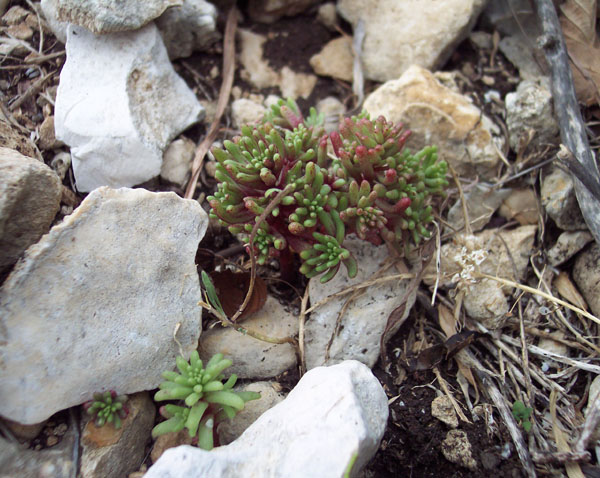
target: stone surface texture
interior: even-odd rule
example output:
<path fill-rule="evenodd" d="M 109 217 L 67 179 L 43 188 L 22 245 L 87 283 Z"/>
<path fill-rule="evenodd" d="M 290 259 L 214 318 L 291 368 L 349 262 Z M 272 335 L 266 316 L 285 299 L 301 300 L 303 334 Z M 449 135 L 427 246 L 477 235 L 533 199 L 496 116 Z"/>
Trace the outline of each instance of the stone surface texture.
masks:
<path fill-rule="evenodd" d="M 174 193 L 153 193 L 143 190 L 99 188 L 90 194 L 75 211 L 30 248 L 0 289 L 0 356 L 3 366 L 0 370 L 0 414 L 24 424 L 37 423 L 58 411 L 84 402 L 102 387 L 126 394 L 156 388 L 161 381 L 161 372 L 172 368 L 180 349 L 173 339 L 174 330 L 185 354 L 196 348 L 201 329 L 201 309 L 196 305 L 201 291 L 194 259 L 198 244 L 207 227 L 207 215 L 196 201 L 179 199 Z"/>
<path fill-rule="evenodd" d="M 439 157 L 449 162 L 460 176 L 472 177 L 478 175 L 484 179 L 491 179 L 495 177 L 500 158 L 498 149 L 502 150 L 504 142 L 499 128 L 465 96 L 442 84 L 432 73 L 414 64 L 398 79 L 387 82 L 374 91 L 365 101 L 364 107 L 372 117 L 384 116 L 389 121 L 396 123 L 402 122 L 413 132 L 406 144 L 412 151 L 417 151 L 426 146 L 437 145 Z"/>
<path fill-rule="evenodd" d="M 287 343 L 281 344 L 271 344 L 245 335 L 233 329 L 217 326 L 205 331 L 200 339 L 199 352 L 201 359 L 207 362 L 215 353 L 221 353 L 233 361 L 233 365 L 226 370 L 230 374 L 235 374 L 241 378 L 271 378 L 283 372 L 296 364 L 296 356 L 293 346 Z M 285 309 L 275 298 L 268 296 L 264 306 L 259 310 L 243 321 L 243 326 L 264 335 L 277 338 L 294 337 L 298 332 L 298 321 L 296 317 Z"/>
<path fill-rule="evenodd" d="M 556 242 L 547 252 L 547 258 L 549 263 L 555 267 L 565 262 L 575 255 L 584 247 L 593 240 L 593 237 L 589 231 L 566 231 L 560 234 Z"/>
<path fill-rule="evenodd" d="M 503 202 L 499 210 L 499 215 L 510 221 L 515 220 L 522 225 L 533 224 L 537 224 L 540 217 L 540 210 L 538 196 L 534 188 L 512 189 L 510 193 Z"/>
<path fill-rule="evenodd" d="M 470 190 L 464 194 L 469 220 L 473 231 L 480 231 L 488 223 L 492 216 L 502 203 L 511 193 L 511 189 L 494 189 L 493 185 L 485 183 L 478 183 Z M 463 210 L 463 203 L 460 198 L 452 206 L 448 212 L 447 220 L 450 226 L 456 230 L 460 230 L 464 227 L 465 221 Z"/>
<path fill-rule="evenodd" d="M 25 448 L 21 445 L 4 439 L 0 437 L 0 478 L 71 478 L 77 475 L 77 466 L 73 459 L 73 447 L 78 445 L 76 441 L 78 435 L 75 429 L 75 424 L 71 421 L 67 430 L 60 443 L 50 448 L 38 451 Z"/>
<path fill-rule="evenodd" d="M 554 116 L 552 97 L 550 90 L 542 81 L 525 80 L 520 83 L 515 92 L 507 94 L 505 99 L 506 113 L 506 123 L 508 130 L 510 147 L 515 152 L 520 152 L 522 145 L 528 143 L 528 147 L 534 149 L 542 147 L 555 145 L 559 140 L 558 132 L 559 132 L 558 124 Z M 531 141 L 528 140 L 530 129 L 534 132 Z"/>
<path fill-rule="evenodd" d="M 305 355 L 307 370 L 322 365 L 329 365 L 346 360 L 357 360 L 372 367 L 380 356 L 380 340 L 391 312 L 401 304 L 408 291 L 410 280 L 396 280 L 365 288 L 362 294 L 352 300 L 342 317 L 340 333 L 334 338 L 329 351 L 329 359 L 326 355 L 327 345 L 334 331 L 338 315 L 349 295 L 335 298 L 314 310 L 306 324 L 305 333 Z M 344 245 L 354 256 L 358 264 L 358 272 L 355 278 L 349 279 L 343 265 L 333 279 L 325 284 L 319 283 L 319 275 L 309 281 L 309 294 L 311 303 L 315 304 L 330 295 L 370 279 L 377 273 L 389 257 L 388 249 L 384 246 L 376 246 L 356 238 L 351 238 L 344 241 Z M 408 315 L 416 297 L 416 289 L 407 297 L 403 320 L 398 321 L 397 328 Z M 389 275 L 397 273 L 395 269 L 391 268 L 382 275 Z"/>
<path fill-rule="evenodd" d="M 25 156 L 33 158 L 37 158 L 39 153 L 36 150 L 34 143 L 26 136 L 20 133 L 12 126 L 7 122 L 0 118 L 0 145 L 5 148 L 15 150 Z"/>
<path fill-rule="evenodd" d="M 293 16 L 302 12 L 314 4 L 319 3 L 319 0 L 250 0 L 248 6 L 248 14 L 253 21 L 264 23 L 272 23 L 285 16 Z"/>
<path fill-rule="evenodd" d="M 155 21 L 162 37 L 170 59 L 184 58 L 191 56 L 193 52 L 204 50 L 220 38 L 220 34 L 216 29 L 217 10 L 214 5 L 204 0 L 183 0 L 182 5 L 169 8 Z"/>
<path fill-rule="evenodd" d="M 541 197 L 541 201 L 547 213 L 554 221 L 559 228 L 567 231 L 582 230 L 587 229 L 575 193 L 575 188 L 571 175 L 555 166 L 549 173 L 544 175 L 542 180 L 540 193 Z"/>
<path fill-rule="evenodd" d="M 140 30 L 97 36 L 81 27 L 69 26 L 66 46 L 67 60 L 62 70 L 56 99 L 55 120 L 56 136 L 71 147 L 74 173 L 78 190 L 86 192 L 104 185 L 113 187 L 132 186 L 151 179 L 160 173 L 163 151 L 172 139 L 200 118 L 203 110 L 195 95 L 175 72 L 169 60 L 162 40 L 155 25 L 150 24 Z"/>
<path fill-rule="evenodd" d="M 240 476 L 266 476 L 274 478 L 342 477 L 354 455 L 356 460 L 352 469 L 352 476 L 357 476 L 376 451 L 385 430 L 388 414 L 387 397 L 381 385 L 366 366 L 356 361 L 349 361 L 330 367 L 319 367 L 306 373 L 284 401 L 267 411 L 243 433 L 241 437 L 230 444 L 208 452 L 197 448 L 185 446 L 167 450 L 154 466 L 146 473 L 145 478 L 198 478 L 206 476 L 217 478 Z"/>
<path fill-rule="evenodd" d="M 600 246 L 594 243 L 577 255 L 573 271 L 573 278 L 579 290 L 585 299 L 595 317 L 600 317 Z"/>
<path fill-rule="evenodd" d="M 56 173 L 42 162 L 25 156 L 14 150 L 0 147 L 0 272 L 15 263 L 24 251 L 31 245 L 37 242 L 48 230 L 59 209 L 62 190 L 61 180 Z"/>
<path fill-rule="evenodd" d="M 286 395 L 276 390 L 281 388 L 277 382 L 268 382 L 262 381 L 252 383 L 239 387 L 235 387 L 236 390 L 243 391 L 251 391 L 258 392 L 262 395 L 259 400 L 253 400 L 246 403 L 243 410 L 238 413 L 235 417 L 219 424 L 218 429 L 219 441 L 223 446 L 232 442 L 236 439 L 265 412 L 283 400 Z"/>
<path fill-rule="evenodd" d="M 318 112 L 324 114 L 325 118 L 324 127 L 327 133 L 337 130 L 341 119 L 346 112 L 346 107 L 340 100 L 332 96 L 329 96 L 322 99 L 317 103 L 316 108 Z"/>
<path fill-rule="evenodd" d="M 190 173 L 192 163 L 194 158 L 196 146 L 194 142 L 187 138 L 181 138 L 172 142 L 167 148 L 164 153 L 160 174 L 161 178 L 178 185 L 184 187 Z"/>
<path fill-rule="evenodd" d="M 458 418 L 451 401 L 447 395 L 437 396 L 432 402 L 431 405 L 431 412 L 434 417 L 438 419 L 452 428 L 457 428 L 459 423 Z"/>
<path fill-rule="evenodd" d="M 182 0 L 87 0 L 83 2 L 79 0 L 57 0 L 57 20 L 81 26 L 96 34 L 120 32 L 139 29 L 159 16 L 168 8 L 182 4 Z"/>
<path fill-rule="evenodd" d="M 428 69 L 435 70 L 444 64 L 459 43 L 468 36 L 480 12 L 486 4 L 486 0 L 448 0 L 441 2 L 434 0 L 338 0 L 337 7 L 339 14 L 351 24 L 356 32 L 359 21 L 364 22 L 365 35 L 361 57 L 366 78 L 381 82 L 399 78 L 413 63 Z"/>
<path fill-rule="evenodd" d="M 278 87 L 281 92 L 281 96 L 285 98 L 289 97 L 295 99 L 299 97 L 306 99 L 309 97 L 317 82 L 317 77 L 311 74 L 299 73 L 293 71 L 288 66 L 284 66 L 280 71 L 275 71 L 263 57 L 263 46 L 266 41 L 266 37 L 245 29 L 238 29 L 238 36 L 241 46 L 239 58 L 242 68 L 241 75 L 244 80 L 249 82 L 258 88 Z"/>
<path fill-rule="evenodd" d="M 353 63 L 352 38 L 343 36 L 332 40 L 327 43 L 320 52 L 314 55 L 310 59 L 310 64 L 317 75 L 326 76 L 349 82 L 353 81 Z"/>
<path fill-rule="evenodd" d="M 240 128 L 244 125 L 251 124 L 255 124 L 261 121 L 267 110 L 262 104 L 245 98 L 241 98 L 234 101 L 231 105 L 231 112 L 233 124 L 238 128 Z"/>
<path fill-rule="evenodd" d="M 472 448 L 467 435 L 465 431 L 461 430 L 450 430 L 441 444 L 441 449 L 442 453 L 447 460 L 451 462 L 469 469 L 473 471 L 477 469 L 477 463 L 473 457 Z"/>
<path fill-rule="evenodd" d="M 116 431 L 111 424 L 98 428 L 94 424 L 88 417 L 83 423 L 82 443 L 82 450 L 80 466 L 80 478 L 121 478 L 138 469 L 145 456 L 145 446 L 153 426 L 156 410 L 153 402 L 147 392 L 143 392 L 130 396 L 127 402 L 128 416 L 123 420 L 122 427 Z M 114 436 L 115 440 L 106 440 L 108 434 Z M 98 434 L 103 434 L 102 440 L 98 440 Z"/>

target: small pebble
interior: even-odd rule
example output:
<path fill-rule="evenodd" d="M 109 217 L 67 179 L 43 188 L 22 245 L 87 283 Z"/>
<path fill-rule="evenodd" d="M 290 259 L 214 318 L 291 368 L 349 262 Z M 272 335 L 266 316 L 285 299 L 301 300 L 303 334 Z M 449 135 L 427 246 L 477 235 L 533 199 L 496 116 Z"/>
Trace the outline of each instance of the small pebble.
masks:
<path fill-rule="evenodd" d="M 51 447 L 57 444 L 59 440 L 57 436 L 51 435 L 47 437 L 46 441 L 46 445 L 49 447 Z"/>

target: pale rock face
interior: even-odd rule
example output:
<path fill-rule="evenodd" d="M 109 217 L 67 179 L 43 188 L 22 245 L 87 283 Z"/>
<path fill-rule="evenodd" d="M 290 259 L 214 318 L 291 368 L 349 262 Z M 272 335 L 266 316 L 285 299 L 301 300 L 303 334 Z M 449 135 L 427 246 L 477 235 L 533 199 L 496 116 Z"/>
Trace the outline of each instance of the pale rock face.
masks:
<path fill-rule="evenodd" d="M 143 190 L 99 188 L 90 194 L 75 211 L 30 248 L 0 289 L 0 414 L 24 424 L 38 423 L 58 411 L 84 402 L 100 389 L 112 389 L 125 394 L 156 388 L 161 381 L 161 371 L 173 369 L 180 348 L 172 338 L 175 331 L 185 355 L 195 349 L 201 330 L 201 309 L 196 305 L 201 292 L 194 259 L 198 244 L 205 232 L 208 222 L 207 215 L 196 201 L 179 199 L 174 193 L 153 193 Z"/>
<path fill-rule="evenodd" d="M 241 128 L 244 125 L 252 125 L 260 122 L 267 110 L 262 104 L 253 101 L 249 99 L 241 98 L 234 101 L 231 106 L 233 123 L 237 128 Z"/>
<path fill-rule="evenodd" d="M 478 231 L 484 228 L 491 218 L 494 213 L 500 206 L 503 200 L 507 198 L 511 193 L 511 189 L 494 189 L 492 185 L 485 183 L 480 183 L 464 194 L 469 220 L 473 231 Z M 452 205 L 448 213 L 448 222 L 455 230 L 459 230 L 463 228 L 465 223 L 462 200 L 458 199 L 456 203 Z"/>
<path fill-rule="evenodd" d="M 118 0 L 87 0 L 83 2 L 76 0 L 57 0 L 56 8 L 58 20 L 84 27 L 95 34 L 119 32 L 139 29 L 162 14 L 169 7 L 181 5 L 183 0 L 129 0 L 125 2 Z"/>
<path fill-rule="evenodd" d="M 127 404 L 129 414 L 123 421 L 120 429 L 116 430 L 110 424 L 98 429 L 88 415 L 82 424 L 82 438 L 81 442 L 82 450 L 79 477 L 84 478 L 123 478 L 138 469 L 144 458 L 146 442 L 153 426 L 156 410 L 153 402 L 146 391 L 129 397 Z"/>
<path fill-rule="evenodd" d="M 38 241 L 48 230 L 59 209 L 62 190 L 62 184 L 56 173 L 42 162 L 25 156 L 16 151 L 0 147 L 0 271 L 13 264 L 29 246 Z"/>
<path fill-rule="evenodd" d="M 343 80 L 351 83 L 353 79 L 353 64 L 352 41 L 350 37 L 339 37 L 328 42 L 320 52 L 310 58 L 310 64 L 317 75 L 326 76 Z"/>
<path fill-rule="evenodd" d="M 160 32 L 168 52 L 169 58 L 173 59 L 189 57 L 193 52 L 204 50 L 219 39 L 220 35 L 216 28 L 217 11 L 214 5 L 204 0 L 183 0 L 182 5 L 169 8 L 155 21 Z"/>
<path fill-rule="evenodd" d="M 593 240 L 593 237 L 589 231 L 566 231 L 561 233 L 556 242 L 547 252 L 548 262 L 553 266 L 557 266 L 568 260 L 576 254 L 591 241 Z"/>
<path fill-rule="evenodd" d="M 450 430 L 441 445 L 441 449 L 442 453 L 447 460 L 451 462 L 467 468 L 471 470 L 477 470 L 477 463 L 473 457 L 472 447 L 465 431 L 461 430 Z"/>
<path fill-rule="evenodd" d="M 207 361 L 216 353 L 221 353 L 232 360 L 234 364 L 226 371 L 242 378 L 271 378 L 283 372 L 296 364 L 296 355 L 293 347 L 290 343 L 278 344 L 267 343 L 243 334 L 229 327 L 225 328 L 217 326 L 204 332 L 200 341 L 199 353 L 202 360 Z M 243 321 L 242 325 L 246 328 L 270 337 L 279 338 L 292 337 L 298 334 L 298 319 L 286 310 L 274 297 L 268 296 L 264 306 L 259 310 Z"/>
<path fill-rule="evenodd" d="M 357 476 L 375 453 L 385 430 L 388 414 L 387 398 L 383 389 L 368 367 L 356 361 L 348 361 L 331 367 L 320 367 L 307 372 L 284 401 L 267 411 L 236 440 L 228 445 L 217 448 L 209 452 L 188 446 L 182 446 L 168 450 L 162 456 L 146 473 L 145 478 L 198 478 L 206 476 L 221 478 L 237 476 L 267 476 L 276 478 L 335 477 L 343 476 L 351 460 L 356 455 L 356 460 L 352 469 L 352 476 Z"/>
<path fill-rule="evenodd" d="M 334 338 L 329 351 L 329 359 L 326 358 L 327 345 L 334 331 L 339 312 L 350 295 L 335 298 L 314 310 L 306 324 L 305 341 L 305 354 L 307 370 L 318 366 L 334 364 L 346 360 L 357 360 L 371 367 L 376 363 L 380 353 L 380 340 L 391 312 L 400 305 L 408 292 L 410 279 L 390 281 L 364 289 L 363 293 L 351 301 L 342 318 L 342 327 L 338 336 Z M 309 281 L 309 292 L 311 303 L 315 304 L 330 295 L 370 279 L 382 266 L 389 255 L 386 246 L 375 246 L 365 241 L 350 238 L 343 242 L 344 247 L 353 254 L 358 263 L 358 272 L 355 278 L 349 279 L 343 265 L 333 279 L 323 285 L 319 281 L 319 275 Z M 397 328 L 408 315 L 416 299 L 416 289 L 408 295 L 403 318 L 398 321 Z M 383 275 L 391 275 L 398 272 L 392 268 Z"/>
<path fill-rule="evenodd" d="M 413 132 L 406 144 L 415 152 L 428 145 L 437 145 L 439 157 L 449 162 L 461 176 L 473 176 L 478 175 L 484 179 L 490 179 L 495 177 L 500 158 L 498 151 L 502 149 L 504 142 L 498 127 L 486 116 L 465 96 L 445 86 L 430 72 L 418 66 L 413 65 L 397 80 L 388 81 L 372 93 L 365 101 L 364 107 L 374 119 L 382 114 L 387 120 L 396 123 L 402 122 Z"/>
<path fill-rule="evenodd" d="M 318 112 L 324 114 L 325 118 L 324 127 L 327 133 L 330 133 L 337 130 L 341 119 L 346 112 L 346 108 L 342 102 L 338 99 L 330 96 L 322 99 L 317 103 L 316 108 Z"/>
<path fill-rule="evenodd" d="M 529 148 L 538 148 L 542 146 L 554 145 L 558 140 L 558 125 L 553 112 L 552 94 L 541 81 L 526 80 L 521 82 L 517 88 L 516 92 L 507 94 L 505 99 L 506 111 L 506 122 L 509 134 L 509 141 L 512 151 L 519 152 L 521 142 L 525 142 L 531 129 L 535 132 L 529 144 Z"/>
<path fill-rule="evenodd" d="M 56 137 L 70 146 L 77 187 L 81 191 L 89 191 L 104 184 L 112 187 L 131 186 L 147 181 L 160 173 L 163 151 L 172 139 L 200 118 L 204 111 L 194 94 L 174 71 L 155 24 L 151 24 L 137 31 L 97 36 L 80 27 L 68 26 L 67 61 L 62 69 L 56 102 L 55 121 Z"/>
<path fill-rule="evenodd" d="M 432 70 L 440 68 L 446 61 L 454 50 L 455 46 L 468 36 L 480 12 L 486 4 L 486 0 L 447 0 L 443 2 L 431 0 L 339 0 L 337 4 L 338 13 L 356 29 L 359 21 L 364 21 L 365 35 L 361 57 L 366 78 L 382 82 L 398 78 L 413 64 Z"/>
<path fill-rule="evenodd" d="M 554 221 L 559 228 L 568 231 L 587 229 L 575 193 L 575 188 L 571 175 L 556 167 L 543 177 L 540 193 L 541 197 L 541 201 L 547 213 Z"/>
<path fill-rule="evenodd" d="M 489 330 L 495 330 L 500 328 L 505 324 L 510 306 L 501 286 L 498 282 L 488 279 L 481 279 L 480 281 L 470 286 L 465 294 L 463 304 L 469 317 L 480 322 Z"/>

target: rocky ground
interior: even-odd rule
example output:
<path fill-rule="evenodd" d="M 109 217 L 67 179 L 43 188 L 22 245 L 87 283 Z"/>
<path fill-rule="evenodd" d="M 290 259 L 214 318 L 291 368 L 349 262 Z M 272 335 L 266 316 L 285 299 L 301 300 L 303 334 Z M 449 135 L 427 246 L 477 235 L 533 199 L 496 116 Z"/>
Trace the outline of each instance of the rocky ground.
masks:
<path fill-rule="evenodd" d="M 0 24 L 0 358 L 0 476 L 145 476 L 202 476 L 203 466 L 221 470 L 221 477 L 271 471 L 274 476 L 485 476 L 597 476 L 599 468 L 595 433 L 600 413 L 597 378 L 600 253 L 593 219 L 582 213 L 571 171 L 556 159 L 563 134 L 548 64 L 536 44 L 538 16 L 525 2 L 446 1 L 421 3 L 425 16 L 396 0 L 373 2 L 288 0 L 275 7 L 268 0 L 240 2 L 234 18 L 231 1 L 151 1 L 115 15 L 99 0 L 91 13 L 64 0 L 4 2 Z M 201 313 L 199 270 L 210 272 L 230 316 L 245 298 L 251 264 L 242 242 L 206 214 L 216 186 L 214 157 L 206 149 L 238 134 L 242 125 L 258 121 L 279 97 L 294 97 L 305 116 L 312 105 L 325 114 L 327 132 L 335 130 L 341 118 L 365 110 L 411 128 L 410 148 L 434 144 L 450 166 L 448 194 L 437 206 L 434 240 L 420 250 L 419 261 L 396 257 L 386 248 L 350 238 L 344 244 L 359 261 L 359 274 L 351 280 L 342 271 L 324 286 L 297 273 L 283 277 L 276 259 L 256 268 L 258 279 L 242 327 L 282 341 L 269 344 L 224 326 L 212 313 Z M 151 398 L 164 370 L 173 370 L 175 356 L 197 349 L 204 360 L 219 352 L 231 357 L 242 387 L 261 392 L 262 398 L 219 429 L 214 438 L 224 446 L 210 453 L 182 447 L 161 456 L 166 449 L 194 442 L 185 431 L 151 439 L 150 429 L 162 420 Z M 121 429 L 95 427 L 79 406 L 97 392 L 112 389 L 129 395 L 129 414 Z M 575 78 L 585 130 L 593 152 L 599 147 L 597 90 L 588 87 L 599 70 L 572 50 L 583 78 Z M 559 9 L 570 50 L 576 37 L 572 25 L 592 39 L 588 51 L 596 51 L 595 2 L 565 2 Z M 518 401 L 531 410 L 524 417 L 512 409 Z"/>

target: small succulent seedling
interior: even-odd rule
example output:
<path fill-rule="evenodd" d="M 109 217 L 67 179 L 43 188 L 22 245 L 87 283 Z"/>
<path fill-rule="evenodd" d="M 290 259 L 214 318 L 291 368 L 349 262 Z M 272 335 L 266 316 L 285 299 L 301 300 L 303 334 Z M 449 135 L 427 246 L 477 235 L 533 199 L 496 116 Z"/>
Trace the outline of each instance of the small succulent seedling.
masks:
<path fill-rule="evenodd" d="M 360 238 L 377 245 L 385 241 L 403 253 L 431 236 L 428 226 L 433 220 L 433 196 L 443 196 L 446 182 L 447 163 L 438 161 L 436 147 L 427 147 L 413 155 L 403 147 L 410 133 L 380 117 L 372 121 L 366 113 L 344 119 L 337 131 L 327 135 L 323 128 L 323 120 L 313 109 L 306 120 L 293 100 L 279 101 L 265 116 L 261 124 L 242 127 L 240 136 L 224 142 L 224 149 L 214 148 L 212 152 L 218 163 L 215 176 L 219 183 L 214 195 L 208 197 L 211 208 L 211 217 L 217 218 L 235 234 L 249 234 L 257 222 L 261 221 L 252 244 L 259 264 L 278 256 L 283 276 L 291 263 L 290 252 L 298 253 L 302 262 L 300 270 L 308 278 L 321 274 L 321 283 L 330 280 L 344 263 L 350 278 L 357 274 L 357 263 L 343 243 L 347 234 L 354 233 Z M 332 146 L 335 156 L 332 161 L 327 152 L 328 144 Z M 274 208 L 268 209 L 276 196 L 279 201 Z"/>
<path fill-rule="evenodd" d="M 128 415 L 128 408 L 124 405 L 128 398 L 126 395 L 117 395 L 115 391 L 111 390 L 103 393 L 94 393 L 94 399 L 86 402 L 83 405 L 84 410 L 89 414 L 94 416 L 94 422 L 97 427 L 101 427 L 108 423 L 112 423 L 115 429 L 119 429 L 122 425 L 122 420 Z"/>
<path fill-rule="evenodd" d="M 513 403 L 512 412 L 515 419 L 520 423 L 523 428 L 527 433 L 531 430 L 532 424 L 529 419 L 533 410 L 529 407 L 526 407 L 522 401 L 518 400 Z"/>
<path fill-rule="evenodd" d="M 160 408 L 160 414 L 167 420 L 156 425 L 151 433 L 154 438 L 165 433 L 181 431 L 186 427 L 191 437 L 198 436 L 198 446 L 207 450 L 213 449 L 213 431 L 219 422 L 233 417 L 244 408 L 245 403 L 250 400 L 259 399 L 260 393 L 247 391 L 238 392 L 232 390 L 238 377 L 233 373 L 224 384 L 222 372 L 232 364 L 231 360 L 223 358 L 222 354 L 215 354 L 204 367 L 197 351 L 193 351 L 188 362 L 181 355 L 176 360 L 178 372 L 172 371 L 167 371 L 162 374 L 166 380 L 159 385 L 160 390 L 154 396 L 155 401 L 174 400 L 183 400 L 183 405 L 168 404 Z"/>

